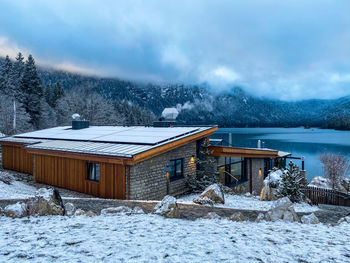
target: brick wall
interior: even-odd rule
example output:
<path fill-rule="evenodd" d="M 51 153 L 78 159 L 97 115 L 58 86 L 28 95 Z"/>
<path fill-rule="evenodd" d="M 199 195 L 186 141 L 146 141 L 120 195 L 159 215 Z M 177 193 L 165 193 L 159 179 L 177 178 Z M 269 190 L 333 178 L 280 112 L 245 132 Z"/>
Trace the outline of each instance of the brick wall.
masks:
<path fill-rule="evenodd" d="M 134 165 L 130 167 L 130 200 L 161 200 L 166 194 L 166 177 L 164 169 L 169 163 L 170 160 L 184 158 L 183 162 L 184 176 L 195 176 L 196 170 L 196 164 L 189 162 L 193 154 L 196 159 L 196 141 L 183 146 Z M 186 179 L 184 178 L 170 182 L 170 193 L 172 195 L 187 191 L 186 186 Z"/>

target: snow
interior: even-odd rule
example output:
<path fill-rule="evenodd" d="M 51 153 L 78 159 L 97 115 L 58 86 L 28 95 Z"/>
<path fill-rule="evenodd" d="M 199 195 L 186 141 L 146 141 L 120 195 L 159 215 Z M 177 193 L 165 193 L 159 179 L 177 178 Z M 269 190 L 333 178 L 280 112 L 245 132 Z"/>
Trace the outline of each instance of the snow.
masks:
<path fill-rule="evenodd" d="M 35 192 L 35 197 L 40 197 L 46 200 L 46 201 L 50 201 L 51 198 L 54 194 L 54 189 L 52 188 L 41 188 Z"/>
<path fill-rule="evenodd" d="M 278 170 L 274 171 L 269 173 L 269 174 L 264 180 L 265 185 L 266 185 L 270 182 L 274 182 L 277 183 L 281 181 L 281 177 L 283 172 L 281 171 L 283 170 Z"/>
<path fill-rule="evenodd" d="M 320 176 L 317 176 L 312 179 L 312 181 L 307 185 L 309 186 L 322 188 L 327 189 L 332 189 L 331 183 L 330 180 L 324 177 Z"/>
<path fill-rule="evenodd" d="M 177 201 L 173 196 L 168 195 L 164 197 L 162 201 L 157 204 L 154 209 L 156 214 L 162 214 L 170 210 L 171 209 L 170 206 L 173 205 L 175 206 Z"/>
<path fill-rule="evenodd" d="M 19 202 L 16 203 L 11 205 L 9 205 L 4 208 L 4 212 L 7 213 L 9 213 L 17 217 L 19 217 L 23 215 L 26 210 L 27 207 L 25 203 Z"/>
<path fill-rule="evenodd" d="M 160 216 L 148 214 L 136 215 L 129 215 L 116 214 L 107 216 L 102 215 L 93 217 L 82 216 L 64 217 L 60 216 L 34 217 L 19 219 L 0 217 L 0 262 L 157 262 L 307 262 L 349 262 L 350 240 L 349 224 L 344 223 L 334 227 L 322 224 L 312 225 L 284 222 L 233 222 L 226 219 L 201 219 L 194 221 L 179 219 L 167 219 Z"/>
<path fill-rule="evenodd" d="M 0 199 L 19 199 L 31 197 L 35 194 L 36 190 L 36 188 L 17 181 L 13 181 L 10 185 L 4 183 L 0 181 Z"/>
<path fill-rule="evenodd" d="M 267 211 L 272 208 L 276 201 L 260 201 L 258 196 L 235 195 L 225 194 L 225 204 L 215 204 L 214 206 L 218 207 L 222 207 L 246 210 Z M 319 208 L 316 206 L 312 206 L 308 204 L 304 203 L 294 203 L 293 205 L 295 212 L 302 212 L 309 213 L 317 211 Z M 178 199 L 178 203 L 193 203 L 192 200 L 198 197 L 198 194 L 194 194 L 190 195 L 184 196 Z"/>

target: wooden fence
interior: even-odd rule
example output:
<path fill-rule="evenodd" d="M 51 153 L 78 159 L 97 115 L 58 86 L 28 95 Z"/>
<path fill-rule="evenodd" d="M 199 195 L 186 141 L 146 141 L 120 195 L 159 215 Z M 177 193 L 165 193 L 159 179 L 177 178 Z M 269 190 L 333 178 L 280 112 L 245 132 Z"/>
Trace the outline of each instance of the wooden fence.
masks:
<path fill-rule="evenodd" d="M 302 191 L 306 197 L 310 199 L 312 203 L 316 205 L 321 204 L 325 204 L 341 206 L 349 206 L 350 208 L 350 195 L 334 190 L 314 187 L 308 186 L 301 190 Z"/>

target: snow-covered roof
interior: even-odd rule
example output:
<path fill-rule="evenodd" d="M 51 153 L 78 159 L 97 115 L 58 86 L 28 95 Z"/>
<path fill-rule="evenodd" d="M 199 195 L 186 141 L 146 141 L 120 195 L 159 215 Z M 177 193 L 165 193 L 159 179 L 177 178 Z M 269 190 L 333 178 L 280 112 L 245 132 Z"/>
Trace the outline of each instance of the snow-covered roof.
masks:
<path fill-rule="evenodd" d="M 76 130 L 72 130 L 70 126 L 63 126 L 21 134 L 13 136 L 13 138 L 19 138 L 55 140 L 63 140 L 84 141 L 99 142 L 122 143 L 153 145 L 157 144 L 185 135 L 190 135 L 213 127 L 156 127 L 134 126 L 129 127 L 123 126 L 91 126 L 88 128 Z"/>
<path fill-rule="evenodd" d="M 7 142 L 23 143 L 28 144 L 24 147 L 31 149 L 39 149 L 90 154 L 105 155 L 119 157 L 129 157 L 172 142 L 212 129 L 214 126 L 202 127 L 169 127 L 159 128 L 155 127 L 135 126 L 130 127 L 120 126 L 92 126 L 88 128 L 77 130 L 73 130 L 69 127 L 58 127 L 26 133 L 0 139 L 0 141 Z"/>

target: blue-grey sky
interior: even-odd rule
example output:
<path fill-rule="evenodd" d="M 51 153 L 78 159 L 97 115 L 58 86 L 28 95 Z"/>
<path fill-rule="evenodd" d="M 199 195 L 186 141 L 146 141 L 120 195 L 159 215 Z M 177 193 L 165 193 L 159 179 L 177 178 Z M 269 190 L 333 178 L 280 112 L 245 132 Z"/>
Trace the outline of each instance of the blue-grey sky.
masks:
<path fill-rule="evenodd" d="M 13 57 L 20 49 L 25 54 L 33 54 L 39 64 L 72 71 L 103 76 L 108 76 L 148 82 L 193 84 L 207 82 L 214 90 L 221 90 L 238 84 L 255 95 L 292 100 L 315 98 L 336 98 L 350 94 L 350 0 L 315 0 L 311 1 L 299 0 L 175 0 L 130 0 L 126 1 L 110 0 L 0 0 L 0 56 L 8 54 Z"/>

